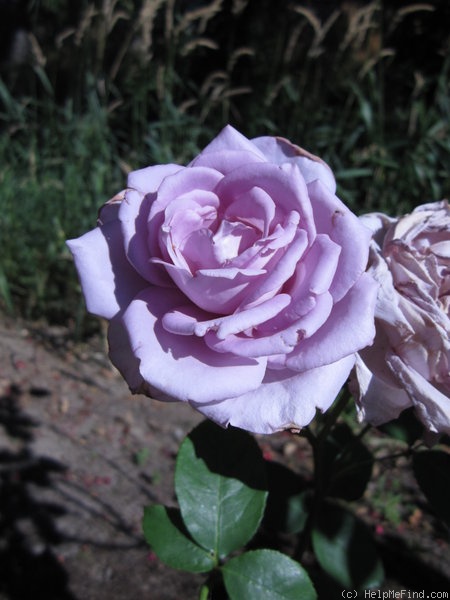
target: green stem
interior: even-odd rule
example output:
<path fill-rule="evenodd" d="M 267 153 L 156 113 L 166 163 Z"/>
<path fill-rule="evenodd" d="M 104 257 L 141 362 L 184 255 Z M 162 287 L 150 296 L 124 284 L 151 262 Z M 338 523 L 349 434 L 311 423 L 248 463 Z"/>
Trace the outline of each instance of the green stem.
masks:
<path fill-rule="evenodd" d="M 323 459 L 324 443 L 328 435 L 346 406 L 351 396 L 345 390 L 327 414 L 326 422 L 316 436 L 307 427 L 302 431 L 302 435 L 310 442 L 313 452 L 314 466 L 314 497 L 312 509 L 309 515 L 303 532 L 300 534 L 295 554 L 296 559 L 300 561 L 301 556 L 310 543 L 310 537 L 313 525 L 320 511 L 327 487 L 327 482 L 324 481 L 324 463 Z"/>
<path fill-rule="evenodd" d="M 209 588 L 207 584 L 203 584 L 200 589 L 199 598 L 199 600 L 208 600 L 209 594 Z"/>
<path fill-rule="evenodd" d="M 331 408 L 328 412 L 326 421 L 322 429 L 319 433 L 317 437 L 317 442 L 319 446 L 322 445 L 332 428 L 335 424 L 349 401 L 351 396 L 345 390 L 337 401 Z"/>

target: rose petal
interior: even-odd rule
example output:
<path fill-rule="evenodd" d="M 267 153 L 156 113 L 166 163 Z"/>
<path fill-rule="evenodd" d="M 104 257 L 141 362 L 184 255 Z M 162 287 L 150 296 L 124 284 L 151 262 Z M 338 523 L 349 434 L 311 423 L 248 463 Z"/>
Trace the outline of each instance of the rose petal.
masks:
<path fill-rule="evenodd" d="M 160 248 L 162 257 L 166 260 L 171 260 L 175 265 L 192 271 L 205 266 L 214 267 L 219 266 L 213 255 L 210 227 L 215 225 L 219 202 L 213 191 L 195 190 L 189 193 L 180 195 L 170 203 L 164 212 L 164 221 L 159 231 Z M 201 243 L 203 253 L 206 249 L 205 264 L 203 264 L 195 243 Z"/>
<path fill-rule="evenodd" d="M 214 319 L 207 319 L 208 314 L 191 305 L 176 308 L 172 311 L 165 314 L 162 320 L 163 325 L 166 330 L 173 333 L 183 335 L 195 335 L 201 337 L 205 336 L 208 331 L 212 330 L 216 331 L 218 339 L 224 339 L 228 336 L 243 332 L 252 328 L 264 322 L 273 317 L 286 307 L 287 307 L 291 300 L 289 296 L 285 294 L 281 294 L 252 308 L 223 317 L 218 317 Z"/>
<path fill-rule="evenodd" d="M 234 150 L 224 149 L 216 151 L 203 152 L 195 159 L 190 163 L 189 167 L 199 167 L 201 166 L 215 169 L 216 170 L 224 175 L 230 172 L 244 164 L 255 162 L 267 162 L 255 147 L 248 150 Z"/>
<path fill-rule="evenodd" d="M 313 155 L 283 138 L 267 136 L 263 136 L 251 140 L 256 147 L 262 152 L 268 161 L 280 165 L 288 162 L 292 162 L 298 166 L 307 184 L 318 179 L 331 190 L 333 194 L 336 190 L 336 183 L 332 171 L 328 165 L 318 157 Z"/>
<path fill-rule="evenodd" d="M 135 355 L 132 349 L 127 331 L 120 316 L 110 320 L 108 331 L 108 335 L 109 357 L 111 361 L 119 371 L 133 393 L 138 393 L 147 394 L 150 396 L 154 396 L 153 392 L 155 391 L 148 383 L 144 381 L 139 369 L 140 361 Z M 173 400 L 166 396 L 165 400 Z M 161 394 L 158 398 L 162 399 Z"/>
<path fill-rule="evenodd" d="M 335 243 L 326 235 L 320 234 L 315 237 L 314 242 L 299 262 L 296 268 L 295 275 L 289 288 L 289 293 L 296 299 L 300 299 L 307 297 L 311 294 L 322 294 L 328 290 L 334 278 L 339 261 L 339 257 L 341 253 L 341 247 Z"/>
<path fill-rule="evenodd" d="M 337 361 L 350 353 L 355 352 L 371 344 L 375 334 L 374 320 L 373 316 L 377 290 L 377 285 L 369 275 L 364 273 L 341 301 L 335 304 L 328 320 L 313 336 L 305 340 L 287 357 L 286 366 L 294 370 L 303 371 Z"/>
<path fill-rule="evenodd" d="M 269 434 L 286 429 L 299 429 L 309 424 L 314 417 L 317 409 L 325 412 L 332 403 L 345 382 L 356 358 L 352 354 L 335 363 L 300 374 L 287 370 L 267 370 L 261 388 L 238 397 L 233 397 L 217 403 L 202 404 L 191 402 L 193 406 L 207 417 L 224 426 L 232 425 L 254 433 Z"/>
<path fill-rule="evenodd" d="M 228 207 L 224 214 L 224 218 L 238 220 L 244 223 L 249 224 L 259 230 L 264 237 L 268 237 L 271 224 L 275 216 L 275 205 L 273 199 L 263 190 L 257 187 L 253 187 L 244 194 L 240 196 L 231 204 Z"/>
<path fill-rule="evenodd" d="M 231 151 L 230 150 L 248 153 L 252 155 L 256 155 L 260 160 L 265 161 L 265 157 L 252 142 L 230 125 L 226 125 L 222 130 L 203 150 L 197 158 L 196 160 L 200 160 L 204 157 L 210 154 L 214 154 Z"/>
<path fill-rule="evenodd" d="M 105 224 L 110 221 L 116 221 L 120 218 L 118 217 L 121 204 L 124 199 L 126 194 L 126 190 L 123 190 L 105 203 L 100 209 L 98 215 L 97 221 L 97 225 L 100 226 Z"/>
<path fill-rule="evenodd" d="M 108 222 L 104 225 L 93 230 L 76 239 L 69 240 L 66 242 L 74 257 L 75 263 L 80 279 L 88 311 L 106 319 L 110 319 L 123 310 L 137 293 L 148 285 L 146 281 L 140 277 L 127 260 L 123 248 L 123 242 L 120 224 L 117 220 Z"/>
<path fill-rule="evenodd" d="M 139 370 L 144 381 L 151 385 L 158 397 L 160 391 L 176 400 L 201 402 L 221 399 L 242 394 L 255 389 L 259 386 L 264 375 L 266 364 L 266 359 L 248 359 L 226 354 L 215 353 L 206 346 L 200 337 L 175 335 L 165 330 L 162 324 L 164 314 L 183 302 L 183 296 L 176 290 L 162 289 L 151 287 L 142 291 L 130 304 L 123 316 L 123 322 L 127 330 L 133 355 L 140 361 Z"/>
<path fill-rule="evenodd" d="M 125 198 L 120 207 L 119 212 L 119 218 L 121 223 L 123 240 L 122 243 L 125 249 L 126 254 L 129 260 L 140 275 L 149 282 L 161 286 L 170 286 L 171 282 L 166 273 L 161 267 L 150 262 L 151 255 L 149 251 L 147 240 L 147 224 L 150 208 L 155 199 L 155 195 L 149 194 L 143 197 L 141 193 L 133 190 L 127 190 Z"/>
<path fill-rule="evenodd" d="M 254 187 L 260 188 L 272 198 L 278 209 L 286 214 L 293 212 L 299 213 L 301 226 L 308 234 L 308 239 L 312 242 L 316 234 L 316 230 L 308 190 L 299 169 L 293 164 L 287 163 L 280 166 L 268 163 L 254 163 L 243 165 L 225 176 L 218 184 L 215 191 L 221 200 L 221 205 L 225 211 L 238 198 L 249 192 Z"/>
<path fill-rule="evenodd" d="M 156 165 L 130 172 L 127 181 L 127 187 L 137 191 L 144 195 L 156 192 L 162 182 L 167 176 L 171 175 L 184 168 L 182 166 L 174 164 L 166 164 L 162 165 Z"/>
<path fill-rule="evenodd" d="M 222 340 L 214 331 L 209 331 L 205 337 L 205 341 L 210 347 L 219 352 L 230 352 L 237 355 L 250 357 L 269 356 L 280 354 L 290 354 L 298 346 L 304 343 L 304 339 L 314 334 L 326 321 L 330 314 L 333 304 L 331 294 L 323 294 L 316 298 L 316 303 L 312 310 L 305 315 L 294 320 L 297 316 L 295 310 L 295 306 L 288 306 L 286 310 L 282 312 L 280 318 L 276 317 L 256 328 L 252 336 L 245 336 L 229 335 Z M 290 317 L 284 316 L 284 312 L 288 314 L 293 313 Z M 290 326 L 285 326 L 287 321 Z"/>
<path fill-rule="evenodd" d="M 392 371 L 395 375 L 410 398 L 420 419 L 429 431 L 439 433 L 450 433 L 450 406 L 448 396 L 442 393 L 409 365 L 405 364 L 400 356 L 392 354 L 387 359 L 388 364 Z"/>
<path fill-rule="evenodd" d="M 296 267 L 307 247 L 307 236 L 303 230 L 298 230 L 293 240 L 287 248 L 281 258 L 268 270 L 268 274 L 263 278 L 258 283 L 245 299 L 243 306 L 241 308 L 249 307 L 256 302 L 260 302 L 269 298 L 276 294 L 280 289 L 290 278 L 294 274 Z"/>
<path fill-rule="evenodd" d="M 372 234 L 372 238 L 375 243 L 380 247 L 382 246 L 385 235 L 387 231 L 391 224 L 395 222 L 395 219 L 388 216 L 382 213 L 372 213 L 368 214 L 362 215 L 359 218 L 362 224 L 366 227 L 371 230 Z"/>
<path fill-rule="evenodd" d="M 355 367 L 355 372 L 356 378 L 352 378 L 350 388 L 356 400 L 358 419 L 360 422 L 365 421 L 375 426 L 380 425 L 397 418 L 401 412 L 412 405 L 411 401 L 406 392 L 395 383 L 395 379 L 391 375 L 392 384 L 388 383 L 386 380 L 376 376 L 366 365 L 359 354 L 357 356 Z"/>
<path fill-rule="evenodd" d="M 174 164 L 152 166 L 131 172 L 128 176 L 126 196 L 120 207 L 119 218 L 122 223 L 122 228 L 125 247 L 125 251 L 129 259 L 141 276 L 151 283 L 164 286 L 171 285 L 163 269 L 149 262 L 150 254 L 147 242 L 147 224 L 150 208 L 156 198 L 156 192 L 164 179 L 169 176 L 174 174 L 184 168 Z"/>
<path fill-rule="evenodd" d="M 371 233 L 353 213 L 318 180 L 308 185 L 308 190 L 310 195 L 314 213 L 314 219 L 318 233 L 328 234 L 332 241 L 338 244 L 342 249 L 335 277 L 330 287 L 330 291 L 337 302 L 347 293 L 347 292 L 365 270 L 367 265 L 369 244 L 371 237 Z"/>
<path fill-rule="evenodd" d="M 159 188 L 157 196 L 151 206 L 147 220 L 147 228 L 148 234 L 144 237 L 145 242 L 148 246 L 150 256 L 155 258 L 160 257 L 165 257 L 166 249 L 160 245 L 161 243 L 160 232 L 166 218 L 165 213 L 166 209 L 170 210 L 169 205 L 181 196 L 186 196 L 197 190 L 204 196 L 204 192 L 212 192 L 222 177 L 220 173 L 214 170 L 203 167 L 189 169 L 189 168 L 182 169 L 172 176 L 166 178 Z"/>
<path fill-rule="evenodd" d="M 191 274 L 188 270 L 177 267 L 169 263 L 159 261 L 166 269 L 178 288 L 197 306 L 213 314 L 230 314 L 237 310 L 247 293 L 247 288 L 253 284 L 253 280 L 261 277 L 266 272 L 258 269 L 238 269 L 234 268 L 198 269 L 195 274 Z"/>

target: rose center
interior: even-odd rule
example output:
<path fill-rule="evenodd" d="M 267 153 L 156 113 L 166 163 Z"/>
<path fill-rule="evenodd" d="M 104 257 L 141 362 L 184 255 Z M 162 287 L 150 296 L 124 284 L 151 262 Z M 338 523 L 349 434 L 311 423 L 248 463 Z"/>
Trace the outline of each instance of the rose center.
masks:
<path fill-rule="evenodd" d="M 224 264 L 234 259 L 246 249 L 253 245 L 258 236 L 253 228 L 239 222 L 232 222 L 224 219 L 220 224 L 218 229 L 212 238 L 212 247 L 214 256 L 219 264 Z"/>

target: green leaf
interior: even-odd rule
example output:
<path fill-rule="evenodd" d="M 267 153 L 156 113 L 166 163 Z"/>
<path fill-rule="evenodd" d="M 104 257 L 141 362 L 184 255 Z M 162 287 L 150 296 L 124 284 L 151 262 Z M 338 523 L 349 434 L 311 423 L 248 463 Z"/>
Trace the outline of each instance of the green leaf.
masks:
<path fill-rule="evenodd" d="M 414 409 L 408 409 L 403 411 L 398 418 L 378 427 L 379 430 L 397 440 L 405 443 L 410 446 L 423 434 L 423 427 L 414 414 Z"/>
<path fill-rule="evenodd" d="M 377 553 L 371 533 L 366 526 L 349 511 L 331 502 L 325 502 L 312 532 L 313 549 L 320 565 L 331 577 L 345 589 L 366 589 L 380 586 L 384 578 L 383 568 Z"/>
<path fill-rule="evenodd" d="M 269 490 L 269 494 L 263 521 L 264 527 L 270 531 L 280 531 L 292 533 L 298 533 L 302 528 L 302 522 L 306 520 L 306 516 L 303 512 L 304 507 L 301 504 L 300 496 L 305 490 L 305 483 L 301 477 L 290 469 L 274 461 L 266 461 L 266 469 L 268 478 Z"/>
<path fill-rule="evenodd" d="M 437 516 L 450 525 L 450 455 L 440 450 L 430 450 L 416 453 L 413 456 L 413 468 L 416 479 L 419 485 Z"/>
<path fill-rule="evenodd" d="M 273 550 L 264 549 L 247 552 L 228 561 L 222 569 L 225 586 L 231 600 L 253 599 L 264 600 L 314 600 L 318 597 L 308 575 L 301 565 L 285 555 Z"/>
<path fill-rule="evenodd" d="M 193 538 L 204 548 L 221 558 L 242 546 L 249 541 L 256 531 L 263 515 L 267 496 L 267 490 L 265 466 L 260 449 L 254 439 L 244 431 L 232 428 L 224 429 L 209 421 L 205 421 L 195 428 L 183 442 L 178 453 L 175 474 L 175 489 L 185 525 Z"/>
<path fill-rule="evenodd" d="M 324 448 L 324 477 L 329 480 L 329 485 L 326 491 L 326 495 L 347 500 L 356 500 L 362 496 L 370 479 L 373 466 L 373 456 L 361 440 L 357 438 L 348 425 L 342 423 L 337 425 L 327 439 Z"/>
<path fill-rule="evenodd" d="M 312 496 L 312 492 L 308 490 L 294 496 L 289 497 L 288 500 L 286 524 L 286 531 L 290 533 L 300 533 L 304 529 L 308 519 L 309 513 L 311 512 Z"/>
<path fill-rule="evenodd" d="M 143 528 L 145 538 L 161 561 L 173 568 L 197 573 L 210 571 L 216 564 L 213 556 L 193 542 L 182 532 L 182 523 L 179 511 L 174 509 L 169 509 L 161 505 L 152 505 L 144 509 Z"/>

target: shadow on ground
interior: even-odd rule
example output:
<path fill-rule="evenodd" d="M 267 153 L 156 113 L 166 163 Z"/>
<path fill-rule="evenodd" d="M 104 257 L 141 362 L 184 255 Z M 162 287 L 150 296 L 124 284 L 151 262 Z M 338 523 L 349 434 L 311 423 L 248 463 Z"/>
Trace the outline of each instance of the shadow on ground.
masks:
<path fill-rule="evenodd" d="M 33 440 L 34 421 L 21 412 L 18 402 L 20 391 L 16 386 L 11 386 L 8 394 L 0 397 L 0 425 L 11 440 L 13 449 L 0 450 L 0 592 L 13 600 L 23 600 L 27 598 L 46 598 L 50 600 L 75 600 L 68 588 L 68 575 L 63 565 L 53 551 L 52 546 L 58 545 L 63 539 L 57 527 L 57 519 L 66 512 L 62 504 L 38 501 L 32 492 L 34 487 L 51 488 L 53 474 L 63 474 L 67 468 L 61 463 L 45 457 L 34 456 L 30 446 Z"/>

